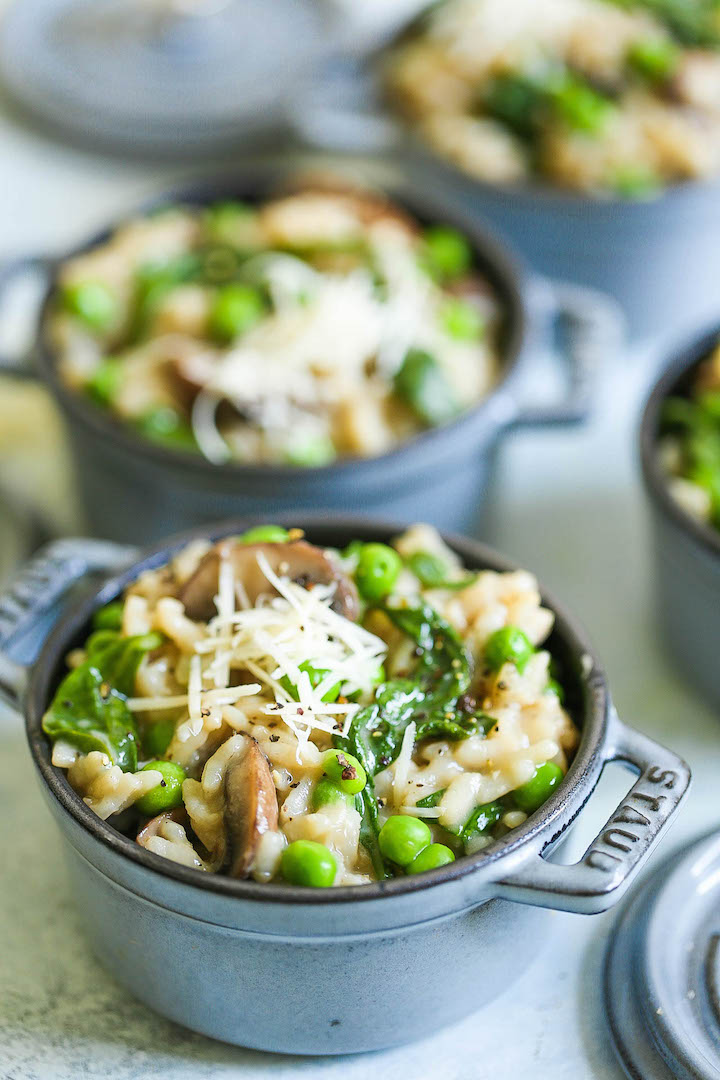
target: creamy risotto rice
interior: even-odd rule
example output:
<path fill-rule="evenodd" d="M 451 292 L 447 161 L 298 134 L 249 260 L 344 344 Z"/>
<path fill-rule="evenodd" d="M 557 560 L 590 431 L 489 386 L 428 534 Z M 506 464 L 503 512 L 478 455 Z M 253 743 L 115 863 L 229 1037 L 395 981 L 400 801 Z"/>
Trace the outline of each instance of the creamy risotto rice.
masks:
<path fill-rule="evenodd" d="M 150 852 L 204 872 L 317 886 L 359 885 L 387 876 L 418 873 L 480 850 L 518 826 L 543 803 L 561 780 L 577 745 L 578 731 L 567 711 L 555 662 L 544 646 L 554 618 L 541 604 L 536 581 L 528 572 L 467 571 L 432 527 L 415 525 L 389 545 L 355 542 L 342 552 L 314 547 L 297 531 L 266 525 L 218 543 L 193 542 L 162 568 L 144 572 L 118 601 L 97 612 L 91 637 L 68 657 L 68 670 L 43 721 L 53 745 L 53 760 L 94 813 L 113 822 Z"/>

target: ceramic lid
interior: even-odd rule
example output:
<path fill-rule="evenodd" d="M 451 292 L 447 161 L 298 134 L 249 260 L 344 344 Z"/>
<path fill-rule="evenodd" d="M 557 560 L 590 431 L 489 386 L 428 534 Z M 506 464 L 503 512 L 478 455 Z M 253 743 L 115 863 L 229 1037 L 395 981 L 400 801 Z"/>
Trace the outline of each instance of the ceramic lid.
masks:
<path fill-rule="evenodd" d="M 286 103 L 295 101 L 316 65 L 337 47 L 339 31 L 337 13 L 315 0 L 130 0 L 120 4 L 116 0 L 16 0 L 5 15 L 0 38 L 0 75 L 15 98 L 42 119 L 84 138 L 131 149 L 187 153 L 199 147 L 217 146 L 270 129 L 282 119 Z"/>
<path fill-rule="evenodd" d="M 720 833 L 701 838 L 666 861 L 639 890 L 624 911 L 611 936 L 606 960 L 605 981 L 606 1008 L 612 1036 L 625 1070 L 633 1080 L 720 1080 Z"/>

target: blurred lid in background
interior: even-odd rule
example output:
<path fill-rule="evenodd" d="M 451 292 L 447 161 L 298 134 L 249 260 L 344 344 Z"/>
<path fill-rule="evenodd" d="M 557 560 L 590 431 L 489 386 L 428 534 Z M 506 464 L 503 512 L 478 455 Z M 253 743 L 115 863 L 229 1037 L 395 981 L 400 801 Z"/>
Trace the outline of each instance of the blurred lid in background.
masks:
<path fill-rule="evenodd" d="M 3 20 L 0 37 L 0 74 L 13 97 L 35 115 L 77 137 L 131 150 L 187 153 L 202 147 L 225 145 L 279 127 L 285 108 L 321 61 L 339 47 L 342 20 L 339 6 L 310 0 L 26 0 L 15 0 Z"/>
<path fill-rule="evenodd" d="M 423 0 L 209 0 L 13 0 L 0 27 L 0 76 L 13 99 L 47 124 L 84 141 L 135 153 L 156 153 L 189 156 L 203 149 L 220 149 L 278 136 L 291 112 L 296 115 L 307 90 L 322 74 L 328 60 L 368 53 L 384 42 L 423 6 Z"/>
<path fill-rule="evenodd" d="M 608 1019 L 618 1054 L 629 1076 L 639 1080 L 718 1080 L 720 1076 L 720 836 L 716 831 L 670 856 L 634 894 L 611 934 L 606 964 L 605 989 Z"/>

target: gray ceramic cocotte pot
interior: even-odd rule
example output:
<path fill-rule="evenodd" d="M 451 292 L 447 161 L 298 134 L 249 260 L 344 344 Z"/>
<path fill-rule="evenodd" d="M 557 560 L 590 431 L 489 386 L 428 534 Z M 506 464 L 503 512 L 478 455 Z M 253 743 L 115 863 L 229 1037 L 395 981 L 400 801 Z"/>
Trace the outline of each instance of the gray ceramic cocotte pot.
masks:
<path fill-rule="evenodd" d="M 708 356 L 720 338 L 720 326 L 716 326 L 681 349 L 654 387 L 646 403 L 640 427 L 640 456 L 649 512 L 654 559 L 655 591 L 658 623 L 669 654 L 689 679 L 716 707 L 720 708 L 720 667 L 718 663 L 718 643 L 720 639 L 720 533 L 711 526 L 695 520 L 678 506 L 668 491 L 667 479 L 659 463 L 657 450 L 662 406 L 667 396 L 684 394 L 690 389 L 698 364 Z"/>
<path fill-rule="evenodd" d="M 569 706 L 583 731 L 580 746 L 566 778 L 543 808 L 505 839 L 481 853 L 428 873 L 362 886 L 321 890 L 234 880 L 183 867 L 149 853 L 93 814 L 53 766 L 40 720 L 62 673 L 66 651 L 84 639 L 92 612 L 112 599 L 145 568 L 157 567 L 189 539 L 207 533 L 198 529 L 144 554 L 103 541 L 57 540 L 35 558 L 0 602 L 1 679 L 6 692 L 22 700 L 29 745 L 44 798 L 62 834 L 82 926 L 99 959 L 123 985 L 148 1006 L 191 1029 L 225 1041 L 264 1050 L 306 1054 L 340 1054 L 377 1049 L 419 1038 L 480 1008 L 517 979 L 547 938 L 547 908 L 590 914 L 607 909 L 618 900 L 670 824 L 690 785 L 689 769 L 679 757 L 620 721 L 612 706 L 605 677 L 582 630 L 546 595 L 557 619 L 549 646 L 564 667 Z M 578 863 L 557 865 L 547 857 L 589 800 L 607 762 L 621 761 L 638 777 Z M 284 519 L 305 529 L 311 542 L 342 547 L 355 538 L 388 541 L 399 527 L 360 519 L 302 518 Z M 112 575 L 69 602 L 29 670 L 17 661 L 38 649 L 27 644 L 43 635 L 42 621 L 73 584 L 113 565 Z M 445 538 L 470 568 L 514 569 L 505 559 L 477 542 L 450 535 Z M 210 529 L 213 538 L 236 533 L 254 523 L 247 518 Z"/>
<path fill-rule="evenodd" d="M 57 267 L 72 251 L 56 259 L 20 258 L 0 266 L 0 294 L 21 276 L 37 268 L 48 278 L 37 330 L 37 343 L 30 358 L 0 358 L 0 371 L 40 377 L 65 416 L 87 529 L 94 535 L 122 542 L 154 543 L 171 532 L 241 513 L 268 516 L 298 508 L 384 514 L 401 521 L 425 520 L 450 529 L 473 532 L 478 526 L 488 497 L 493 461 L 502 434 L 519 427 L 581 423 L 589 412 L 593 372 L 617 346 L 620 332 L 616 310 L 606 299 L 573 286 L 529 278 L 500 244 L 443 200 L 428 199 L 418 183 L 398 180 L 395 185 L 383 185 L 390 195 L 422 221 L 453 223 L 471 239 L 478 265 L 495 288 L 507 312 L 501 344 L 502 370 L 497 386 L 484 400 L 453 422 L 424 433 L 379 458 L 347 459 L 319 468 L 296 468 L 271 465 L 211 464 L 198 454 L 169 450 L 145 440 L 84 397 L 63 385 L 44 331 L 44 321 L 54 296 Z M 289 179 L 287 165 L 248 166 L 243 175 L 164 195 L 152 207 L 178 201 L 197 205 L 228 197 L 259 199 Z M 553 331 L 569 370 L 563 399 L 541 404 L 523 394 L 532 352 Z M 77 250 L 86 250 L 107 238 L 109 228 Z M 350 166 L 350 176 L 368 176 L 368 166 Z M 332 168 L 341 178 L 349 169 Z"/>

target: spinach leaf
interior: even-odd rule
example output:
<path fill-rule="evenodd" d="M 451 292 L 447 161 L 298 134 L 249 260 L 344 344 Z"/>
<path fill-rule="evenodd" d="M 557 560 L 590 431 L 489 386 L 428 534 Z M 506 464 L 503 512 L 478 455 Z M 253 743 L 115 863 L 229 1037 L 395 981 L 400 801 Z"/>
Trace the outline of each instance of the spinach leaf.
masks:
<path fill-rule="evenodd" d="M 459 828 L 450 828 L 444 825 L 440 826 L 452 835 L 459 837 L 466 851 L 470 840 L 489 831 L 500 819 L 506 808 L 501 801 L 495 801 L 490 803 L 481 805 L 475 808 L 465 824 Z M 447 789 L 441 789 L 416 802 L 416 806 L 423 808 L 430 808 L 438 806 Z"/>
<path fill-rule="evenodd" d="M 417 801 L 415 805 L 420 808 L 433 808 L 438 806 L 446 790 L 445 787 Z"/>
<path fill-rule="evenodd" d="M 477 806 L 459 833 L 463 844 L 466 850 L 470 840 L 487 832 L 498 822 L 505 811 L 505 806 L 499 801 L 494 801 L 489 803 Z"/>
<path fill-rule="evenodd" d="M 369 855 L 377 878 L 382 879 L 392 876 L 388 866 L 380 850 L 378 839 L 380 829 L 378 815 L 378 808 L 371 780 L 368 773 L 368 783 L 361 793 L 356 796 L 356 808 L 362 817 L 359 838 Z"/>
<path fill-rule="evenodd" d="M 43 729 L 52 740 L 63 739 L 84 753 L 96 750 L 103 752 L 125 772 L 137 769 L 137 726 L 123 695 L 109 685 L 98 668 L 88 661 L 82 664 L 63 679 L 49 708 L 43 719 Z"/>
<path fill-rule="evenodd" d="M 115 630 L 96 630 L 86 642 L 87 660 L 63 679 L 43 720 L 43 729 L 52 740 L 63 739 L 85 753 L 99 749 L 125 771 L 133 771 L 137 768 L 138 750 L 138 731 L 135 719 L 128 708 L 125 699 L 133 692 L 136 673 L 143 656 L 160 645 L 164 640 L 161 634 L 153 633 L 122 638 Z"/>
<path fill-rule="evenodd" d="M 452 388 L 436 359 L 426 351 L 418 348 L 410 348 L 406 354 L 402 364 L 394 377 L 394 388 L 396 393 L 410 408 L 421 421 L 430 426 L 437 426 L 453 418 L 460 410 Z"/>
<path fill-rule="evenodd" d="M 392 763 L 399 753 L 407 726 L 414 719 L 417 725 L 416 738 L 439 737 L 454 739 L 466 738 L 488 720 L 484 715 L 470 715 L 459 706 L 457 699 L 466 692 L 470 682 L 470 660 L 459 637 L 449 624 L 426 604 L 416 608 L 382 608 L 393 623 L 415 641 L 418 664 L 413 678 L 389 680 L 377 688 L 374 703 L 356 712 L 346 737 L 335 737 L 335 745 L 356 757 L 367 771 L 368 781 L 362 793 L 363 828 L 362 841 L 369 853 L 378 876 L 388 876 L 389 871 L 376 845 L 379 831 L 378 810 L 372 779 L 381 769 Z"/>
<path fill-rule="evenodd" d="M 122 638 L 117 632 L 110 630 L 99 630 L 92 634 L 86 643 L 88 659 L 101 673 L 104 679 L 116 690 L 126 696 L 131 696 L 134 690 L 135 679 L 139 665 L 145 654 L 157 648 L 163 643 L 164 639 L 160 633 L 154 632 Z"/>

